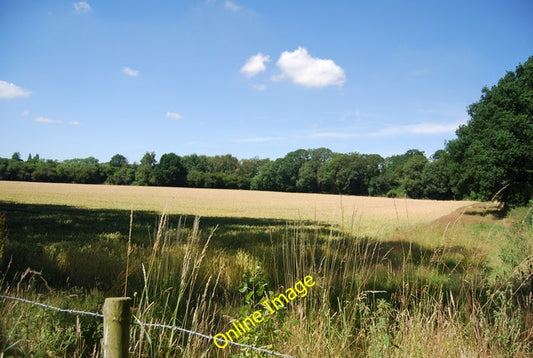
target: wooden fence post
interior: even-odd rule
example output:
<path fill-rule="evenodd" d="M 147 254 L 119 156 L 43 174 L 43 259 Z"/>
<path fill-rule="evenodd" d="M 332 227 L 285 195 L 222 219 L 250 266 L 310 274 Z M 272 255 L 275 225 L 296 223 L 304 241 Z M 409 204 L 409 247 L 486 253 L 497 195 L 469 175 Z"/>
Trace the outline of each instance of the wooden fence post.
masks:
<path fill-rule="evenodd" d="M 103 345 L 104 358 L 128 358 L 129 350 L 130 321 L 131 317 L 130 310 L 130 303 L 131 299 L 127 297 L 117 297 L 113 298 L 106 298 L 103 307 L 104 323 L 103 338 L 102 347 Z"/>

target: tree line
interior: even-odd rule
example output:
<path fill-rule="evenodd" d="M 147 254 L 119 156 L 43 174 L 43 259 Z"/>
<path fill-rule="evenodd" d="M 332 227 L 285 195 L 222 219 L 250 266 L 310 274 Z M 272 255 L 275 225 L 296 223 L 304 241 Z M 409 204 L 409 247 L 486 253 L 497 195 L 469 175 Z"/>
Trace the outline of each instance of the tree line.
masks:
<path fill-rule="evenodd" d="M 456 130 L 457 138 L 446 143 L 444 148 L 427 157 L 424 152 L 415 149 L 385 158 L 377 154 L 337 153 L 327 148 L 299 149 L 275 160 L 254 158 L 240 160 L 230 154 L 211 156 L 193 154 L 182 156 L 172 153 L 163 154 L 158 161 L 154 152 L 147 152 L 139 162 L 130 163 L 124 155 L 116 154 L 107 163 L 101 163 L 94 157 L 58 161 L 41 159 L 38 155 L 30 156 L 24 161 L 18 152 L 10 158 L 0 158 L 0 180 L 128 185 L 183 186 L 198 188 L 219 188 L 321 193 L 440 199 L 465 199 L 488 200 L 496 198 L 508 204 L 523 205 L 532 200 L 533 182 L 533 56 L 526 63 L 519 65 L 514 72 L 509 72 L 492 88 L 483 87 L 481 99 L 468 107 L 469 121 Z"/>

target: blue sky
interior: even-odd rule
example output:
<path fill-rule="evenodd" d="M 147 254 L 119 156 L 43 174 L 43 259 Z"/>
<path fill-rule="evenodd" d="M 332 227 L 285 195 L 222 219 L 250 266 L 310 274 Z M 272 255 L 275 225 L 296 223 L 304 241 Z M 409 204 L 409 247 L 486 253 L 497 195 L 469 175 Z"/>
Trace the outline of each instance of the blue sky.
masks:
<path fill-rule="evenodd" d="M 0 157 L 10 157 L 13 152 L 39 154 L 41 158 L 58 159 L 95 157 L 104 163 L 118 152 L 134 163 L 146 152 L 186 154 L 232 154 L 240 158 L 278 158 L 295 149 L 326 147 L 339 152 L 377 153 L 387 157 L 416 147 L 429 155 L 455 137 L 454 130 L 468 119 L 466 107 L 480 98 L 482 86 L 494 86 L 503 75 L 533 54 L 533 4 L 530 0 L 420 1 L 383 0 L 375 1 L 202 0 L 192 1 L 124 1 L 120 0 L 56 1 L 0 1 Z"/>

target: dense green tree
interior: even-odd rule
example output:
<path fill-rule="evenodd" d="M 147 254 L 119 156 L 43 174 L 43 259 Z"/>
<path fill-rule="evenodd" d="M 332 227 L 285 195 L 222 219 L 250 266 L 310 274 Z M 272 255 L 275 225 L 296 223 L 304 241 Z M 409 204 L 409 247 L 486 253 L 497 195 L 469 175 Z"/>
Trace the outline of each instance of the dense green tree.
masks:
<path fill-rule="evenodd" d="M 256 157 L 249 159 L 243 159 L 239 161 L 239 166 L 235 173 L 236 178 L 237 182 L 237 188 L 242 189 L 251 189 L 251 183 L 253 178 L 258 175 L 261 167 L 270 161 L 269 159 L 260 159 Z"/>
<path fill-rule="evenodd" d="M 120 185 L 131 185 L 135 181 L 135 177 L 137 165 L 129 165 L 128 160 L 126 157 L 120 154 L 116 154 L 110 159 L 109 163 L 104 164 L 101 166 L 101 170 L 106 178 L 105 183 L 109 184 Z"/>
<path fill-rule="evenodd" d="M 156 154 L 153 152 L 146 152 L 142 158 L 135 172 L 135 179 L 134 184 L 139 185 L 149 185 L 153 184 L 153 170 L 157 162 L 156 159 Z"/>
<path fill-rule="evenodd" d="M 208 157 L 207 165 L 208 172 L 213 173 L 233 173 L 237 170 L 239 163 L 238 159 L 229 154 L 224 155 L 219 155 Z"/>
<path fill-rule="evenodd" d="M 468 197 L 485 200 L 489 200 L 497 194 L 499 199 L 508 204 L 525 204 L 532 198 L 533 184 L 533 56 L 523 64 L 518 65 L 514 72 L 509 72 L 492 88 L 483 87 L 481 99 L 469 106 L 468 111 L 470 118 L 467 124 L 462 126 L 456 131 L 457 139 L 448 142 L 446 148 L 450 156 L 454 194 L 460 197 Z"/>
<path fill-rule="evenodd" d="M 126 157 L 120 154 L 115 154 L 111 159 L 108 164 L 112 167 L 119 168 L 128 165 L 128 161 Z"/>
<path fill-rule="evenodd" d="M 280 178 L 280 186 L 281 186 L 279 190 L 284 191 L 292 192 L 297 191 L 297 181 L 299 177 L 300 169 L 309 158 L 309 151 L 302 149 L 300 149 L 289 153 L 284 157 L 279 160 L 278 165 L 278 169 Z"/>
<path fill-rule="evenodd" d="M 373 195 L 399 196 L 407 196 L 415 198 L 423 197 L 424 193 L 422 174 L 424 168 L 428 161 L 423 152 L 415 149 L 411 149 L 400 155 L 394 155 L 385 159 L 380 168 L 380 174 L 372 177 L 369 184 L 370 188 L 370 193 Z"/>
<path fill-rule="evenodd" d="M 31 154 L 31 152 L 28 156 L 28 158 L 26 162 L 33 163 L 38 163 L 40 161 L 40 157 L 39 154 L 35 154 L 33 157 Z"/>
<path fill-rule="evenodd" d="M 145 153 L 140 162 L 140 165 L 143 166 L 147 166 L 153 169 L 157 163 L 156 156 L 155 152 L 149 152 Z"/>
<path fill-rule="evenodd" d="M 207 188 L 232 188 L 231 183 L 230 184 L 231 179 L 227 178 L 227 174 L 226 174 L 222 172 L 211 172 L 207 173 L 204 173 L 204 187 Z"/>
<path fill-rule="evenodd" d="M 251 185 L 252 189 L 259 190 L 286 191 L 292 192 L 297 190 L 297 182 L 299 178 L 300 170 L 306 161 L 309 160 L 309 151 L 302 149 L 300 149 L 289 153 L 284 157 L 268 163 L 261 167 L 258 175 L 252 180 Z"/>
<path fill-rule="evenodd" d="M 260 159 L 257 157 L 247 159 L 243 159 L 239 161 L 239 167 L 236 172 L 241 176 L 249 177 L 252 178 L 258 174 L 261 166 L 271 161 L 268 159 Z"/>
<path fill-rule="evenodd" d="M 18 159 L 14 158 L 14 159 L 9 160 L 8 165 L 6 169 L 6 172 L 8 180 L 27 181 L 31 181 L 31 175 L 34 167 L 33 163 L 28 163 Z"/>
<path fill-rule="evenodd" d="M 153 169 L 154 184 L 161 186 L 186 186 L 186 181 L 187 173 L 186 169 L 183 165 L 179 156 L 173 153 L 162 154 L 158 164 Z"/>
<path fill-rule="evenodd" d="M 136 165 L 124 165 L 119 168 L 115 168 L 110 175 L 107 176 L 106 183 L 116 185 L 130 185 L 135 182 L 135 178 L 137 167 Z"/>
<path fill-rule="evenodd" d="M 359 195 L 369 195 L 369 187 L 371 179 L 379 174 L 383 163 L 383 158 L 378 155 L 369 155 L 356 153 L 342 154 L 336 153 L 331 160 L 324 164 L 321 168 L 319 174 L 321 182 L 328 192 L 337 193 Z"/>
<path fill-rule="evenodd" d="M 187 170 L 187 176 L 186 180 L 189 187 L 200 188 L 206 187 L 205 186 L 205 174 L 207 174 L 196 169 L 190 169 L 192 170 Z"/>
<path fill-rule="evenodd" d="M 438 150 L 431 156 L 431 160 L 425 166 L 422 173 L 422 184 L 424 192 L 424 197 L 431 199 L 444 200 L 453 199 L 453 194 L 451 188 L 451 178 L 449 157 L 444 150 Z"/>
<path fill-rule="evenodd" d="M 57 170 L 58 177 L 61 181 L 68 182 L 86 184 L 99 184 L 105 182 L 105 175 L 102 173 L 98 159 L 91 157 L 86 158 L 65 160 L 58 165 Z"/>
<path fill-rule="evenodd" d="M 182 163 L 187 171 L 187 185 L 191 187 L 222 188 L 232 188 L 249 189 L 251 179 L 257 174 L 260 163 L 257 159 L 253 159 L 241 161 L 229 154 L 209 157 L 202 155 L 193 154 L 182 157 Z"/>
<path fill-rule="evenodd" d="M 9 178 L 7 176 L 7 169 L 9 162 L 9 160 L 5 158 L 0 158 L 0 180 L 9 180 Z"/>
<path fill-rule="evenodd" d="M 401 187 L 402 187 L 406 195 L 411 198 L 422 198 L 424 195 L 423 176 L 423 172 L 425 167 L 428 163 L 428 159 L 423 154 L 410 156 L 406 162 L 402 165 L 399 171 Z"/>
<path fill-rule="evenodd" d="M 182 163 L 185 167 L 188 173 L 189 172 L 195 171 L 203 173 L 209 172 L 209 164 L 208 157 L 204 155 L 191 154 L 186 156 L 182 157 Z"/>
<path fill-rule="evenodd" d="M 31 174 L 32 181 L 41 182 L 54 182 L 58 181 L 58 177 L 57 170 L 58 162 L 51 160 L 43 160 L 36 164 L 35 170 Z M 34 159 L 35 161 L 35 156 Z"/>
<path fill-rule="evenodd" d="M 319 148 L 315 149 L 308 149 L 307 154 L 309 159 L 301 165 L 298 175 L 298 179 L 296 182 L 296 187 L 297 191 L 306 192 L 319 192 L 324 189 L 321 181 L 319 175 L 320 168 L 326 163 L 332 159 L 334 154 L 329 148 Z"/>
<path fill-rule="evenodd" d="M 283 159 L 279 158 L 274 161 L 271 161 L 262 166 L 259 170 L 258 175 L 253 178 L 251 182 L 251 189 L 255 190 L 276 191 L 283 191 L 282 177 L 281 179 L 280 169 L 282 160 Z"/>

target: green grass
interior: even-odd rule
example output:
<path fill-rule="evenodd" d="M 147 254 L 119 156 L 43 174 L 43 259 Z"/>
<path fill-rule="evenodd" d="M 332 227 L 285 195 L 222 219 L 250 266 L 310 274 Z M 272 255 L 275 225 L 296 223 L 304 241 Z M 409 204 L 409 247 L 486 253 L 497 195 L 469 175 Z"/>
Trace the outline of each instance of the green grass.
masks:
<path fill-rule="evenodd" d="M 309 273 L 318 282 L 308 293 L 241 340 L 300 357 L 413 357 L 420 356 L 443 357 L 530 357 L 533 340 L 533 312 L 531 299 L 527 291 L 517 289 L 509 279 L 515 267 L 531 253 L 531 209 L 517 209 L 504 220 L 491 220 L 484 223 L 462 223 L 455 218 L 448 222 L 408 227 L 385 238 L 360 237 L 350 230 L 341 231 L 337 226 L 309 221 L 221 217 L 191 217 L 134 211 L 128 273 L 126 267 L 131 212 L 124 210 L 78 208 L 59 205 L 0 203 L 0 212 L 5 214 L 8 236 L 1 267 L 4 292 L 60 306 L 97 311 L 106 296 L 122 295 L 128 277 L 127 295 L 133 298 L 134 315 L 141 321 L 177 325 L 211 335 L 228 330 L 232 319 L 243 318 L 243 313 L 262 308 L 256 304 L 262 295 L 255 284 L 262 282 L 271 294 L 281 292 Z M 1 307 L 0 350 L 5 356 L 76 357 L 97 357 L 101 327 L 96 321 L 44 311 L 18 303 L 3 302 Z M 231 348 L 220 350 L 208 341 L 157 329 L 143 330 L 133 325 L 130 351 L 132 357 L 260 356 L 255 352 Z M 246 290 L 239 292 L 243 280 L 247 283 Z"/>

